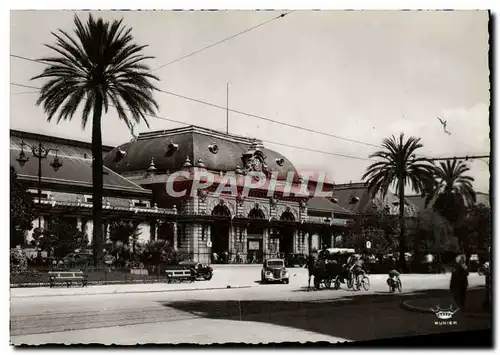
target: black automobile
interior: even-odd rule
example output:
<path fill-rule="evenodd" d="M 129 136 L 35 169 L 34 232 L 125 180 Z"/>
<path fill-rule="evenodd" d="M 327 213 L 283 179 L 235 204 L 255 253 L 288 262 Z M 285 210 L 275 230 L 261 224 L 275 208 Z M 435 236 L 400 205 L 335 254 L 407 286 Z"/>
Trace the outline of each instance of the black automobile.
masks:
<path fill-rule="evenodd" d="M 261 283 L 275 282 L 279 282 L 287 284 L 289 283 L 289 273 L 286 268 L 284 259 L 272 259 L 268 260 L 264 260 L 263 267 L 261 271 Z"/>
<path fill-rule="evenodd" d="M 191 272 L 195 279 L 198 279 L 211 280 L 211 279 L 213 275 L 213 270 L 210 266 L 201 264 L 201 263 L 196 262 L 192 261 L 181 261 L 178 265 L 183 268 L 191 270 Z"/>

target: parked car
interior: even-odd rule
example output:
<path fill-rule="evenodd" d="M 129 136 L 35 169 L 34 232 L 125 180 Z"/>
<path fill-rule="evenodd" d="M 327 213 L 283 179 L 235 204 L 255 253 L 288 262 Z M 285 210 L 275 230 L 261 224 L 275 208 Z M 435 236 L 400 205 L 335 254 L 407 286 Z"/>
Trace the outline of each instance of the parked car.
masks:
<path fill-rule="evenodd" d="M 210 266 L 201 264 L 201 263 L 196 262 L 192 261 L 181 261 L 178 265 L 183 268 L 188 269 L 192 271 L 192 275 L 197 279 L 202 279 L 207 280 L 207 281 L 211 279 L 213 275 L 213 270 Z"/>
<path fill-rule="evenodd" d="M 285 266 L 285 261 L 282 259 L 268 259 L 270 260 L 265 260 L 263 264 L 263 268 L 261 272 L 261 283 L 274 282 L 281 282 L 287 284 L 289 283 L 289 273 Z"/>

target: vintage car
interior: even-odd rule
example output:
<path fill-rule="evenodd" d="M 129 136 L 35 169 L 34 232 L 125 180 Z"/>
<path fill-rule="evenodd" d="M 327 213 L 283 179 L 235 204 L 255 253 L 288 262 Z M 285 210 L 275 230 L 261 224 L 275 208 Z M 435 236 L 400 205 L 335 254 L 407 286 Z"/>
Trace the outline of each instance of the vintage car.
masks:
<path fill-rule="evenodd" d="M 202 279 L 207 280 L 207 281 L 211 279 L 213 275 L 213 270 L 210 266 L 206 265 L 203 265 L 200 263 L 192 261 L 181 261 L 178 265 L 182 268 L 191 270 L 192 274 L 195 279 Z"/>
<path fill-rule="evenodd" d="M 268 259 L 270 260 L 265 260 L 263 264 L 263 268 L 261 272 L 261 283 L 276 282 L 281 282 L 287 284 L 289 283 L 289 273 L 285 266 L 285 261 L 282 259 Z"/>

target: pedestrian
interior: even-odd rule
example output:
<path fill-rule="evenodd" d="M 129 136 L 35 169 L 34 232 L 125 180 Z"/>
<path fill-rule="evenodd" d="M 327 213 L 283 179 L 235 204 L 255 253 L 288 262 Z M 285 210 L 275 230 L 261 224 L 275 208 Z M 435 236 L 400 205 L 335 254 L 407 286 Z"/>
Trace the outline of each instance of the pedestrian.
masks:
<path fill-rule="evenodd" d="M 307 258 L 306 266 L 308 270 L 308 289 L 310 288 L 310 284 L 311 278 L 313 275 L 314 270 L 315 262 L 314 256 L 310 254 Z"/>
<path fill-rule="evenodd" d="M 465 266 L 466 260 L 465 255 L 461 255 L 457 256 L 456 261 L 455 269 L 452 273 L 450 283 L 450 290 L 453 295 L 455 302 L 460 309 L 465 309 L 466 299 L 466 295 L 468 284 L 468 276 L 469 274 L 466 265 Z"/>
<path fill-rule="evenodd" d="M 483 302 L 483 307 L 487 310 L 489 310 L 491 305 L 491 271 L 490 267 L 489 262 L 484 263 L 485 273 L 484 271 L 485 279 L 485 299 Z"/>

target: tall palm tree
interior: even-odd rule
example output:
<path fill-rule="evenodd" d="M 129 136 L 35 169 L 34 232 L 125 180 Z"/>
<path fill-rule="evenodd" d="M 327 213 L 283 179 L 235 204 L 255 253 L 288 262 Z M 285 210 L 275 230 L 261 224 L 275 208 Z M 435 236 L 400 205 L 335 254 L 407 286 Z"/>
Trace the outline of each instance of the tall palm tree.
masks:
<path fill-rule="evenodd" d="M 41 74 L 31 79 L 49 79 L 43 84 L 36 105 L 42 105 L 49 121 L 56 117 L 58 123 L 62 120 L 71 120 L 81 103 L 83 108 L 82 115 L 82 128 L 85 129 L 90 114 L 92 110 L 92 160 L 94 244 L 95 264 L 99 263 L 102 247 L 103 223 L 102 216 L 103 180 L 103 165 L 101 119 L 103 112 L 107 113 L 110 105 L 115 108 L 119 117 L 130 129 L 131 123 L 143 121 L 149 126 L 145 116 L 154 114 L 159 107 L 153 97 L 153 93 L 156 88 L 151 82 L 157 78 L 149 73 L 149 67 L 142 62 L 153 57 L 144 56 L 141 51 L 148 46 L 134 44 L 131 29 L 122 25 L 122 20 L 115 20 L 110 23 L 100 18 L 95 20 L 91 14 L 84 25 L 75 14 L 74 21 L 74 38 L 62 30 L 52 33 L 56 39 L 55 45 L 45 45 L 56 53 L 54 57 L 39 59 L 48 65 Z"/>
<path fill-rule="evenodd" d="M 406 269 L 405 256 L 406 248 L 404 210 L 405 202 L 405 186 L 411 186 L 415 192 L 420 193 L 424 195 L 432 185 L 434 173 L 434 166 L 431 161 L 426 158 L 421 157 L 417 158 L 415 152 L 424 146 L 420 143 L 420 138 L 412 137 L 405 141 L 403 133 L 401 133 L 399 139 L 394 136 L 384 139 L 382 143 L 384 150 L 378 151 L 370 155 L 370 158 L 377 158 L 380 160 L 370 165 L 363 176 L 363 179 L 367 179 L 368 188 L 373 198 L 379 193 L 385 198 L 390 187 L 395 185 L 399 200 L 399 221 L 400 227 L 399 250 L 399 259 L 402 269 Z"/>
<path fill-rule="evenodd" d="M 466 210 L 474 205 L 476 201 L 476 194 L 473 188 L 472 183 L 475 179 L 465 174 L 470 170 L 469 166 L 461 161 L 454 159 L 441 162 L 435 170 L 435 182 L 433 190 L 426 199 L 426 206 L 434 200 L 433 208 L 440 214 L 447 219 L 454 228 L 460 220 L 465 217 Z"/>

